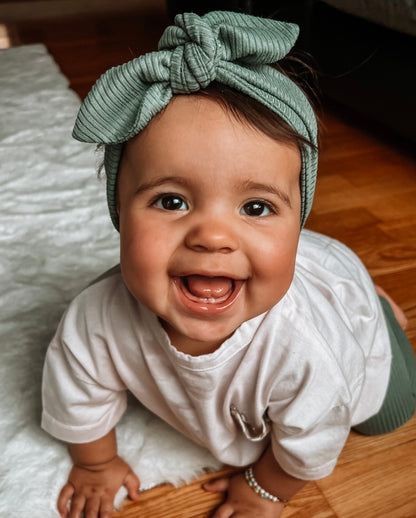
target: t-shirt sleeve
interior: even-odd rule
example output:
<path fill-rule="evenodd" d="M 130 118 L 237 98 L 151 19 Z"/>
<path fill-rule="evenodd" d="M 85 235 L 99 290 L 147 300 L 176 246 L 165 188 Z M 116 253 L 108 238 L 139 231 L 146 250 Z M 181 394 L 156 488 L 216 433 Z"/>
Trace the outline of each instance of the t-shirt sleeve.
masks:
<path fill-rule="evenodd" d="M 43 407 L 42 418 L 42 427 L 49 433 L 59 439 L 71 443 L 79 443 L 90 442 L 103 436 L 114 427 L 126 409 L 126 392 L 125 387 L 114 367 L 106 340 L 100 315 L 84 292 L 74 300 L 63 317 L 56 333 L 48 349 L 44 366 L 42 392 Z"/>
<path fill-rule="evenodd" d="M 331 347 L 338 356 L 338 362 L 343 369 L 346 379 L 351 377 L 351 364 L 358 355 L 358 350 L 346 334 L 350 333 L 360 350 L 363 360 L 362 368 L 365 372 L 360 393 L 354 393 L 359 396 L 352 404 L 352 426 L 362 422 L 378 412 L 384 399 L 388 384 L 391 360 L 391 352 L 390 341 L 383 311 L 371 277 L 359 257 L 351 250 L 343 244 L 326 236 L 306 231 L 306 246 L 301 259 L 302 273 L 325 300 L 315 298 L 315 304 L 311 305 L 311 320 L 315 322 L 325 336 L 334 336 L 330 326 L 345 324 L 342 340 L 335 340 Z M 329 317 L 328 303 L 334 317 Z M 354 354 L 348 359 L 349 348 Z"/>
<path fill-rule="evenodd" d="M 334 358 L 325 350 L 320 352 L 318 347 L 311 344 L 313 351 L 312 357 L 316 357 L 317 361 L 305 361 L 298 355 L 297 370 L 288 370 L 287 375 L 280 378 L 274 389 L 269 403 L 268 414 L 272 424 L 271 435 L 271 442 L 275 458 L 284 471 L 297 478 L 304 480 L 314 480 L 326 477 L 332 472 L 350 431 L 351 421 L 351 403 L 354 398 L 354 392 L 360 390 L 361 383 L 358 376 L 354 385 L 347 385 Z"/>
<path fill-rule="evenodd" d="M 325 411 L 321 408 L 310 409 L 302 424 L 302 408 L 295 423 L 290 424 L 289 411 L 286 416 L 286 422 L 273 425 L 271 438 L 274 455 L 281 468 L 289 474 L 302 480 L 316 480 L 328 476 L 334 469 L 339 455 L 349 434 L 349 412 L 347 407 L 341 405 L 330 407 Z M 290 412 L 296 412 L 296 405 L 292 405 Z"/>

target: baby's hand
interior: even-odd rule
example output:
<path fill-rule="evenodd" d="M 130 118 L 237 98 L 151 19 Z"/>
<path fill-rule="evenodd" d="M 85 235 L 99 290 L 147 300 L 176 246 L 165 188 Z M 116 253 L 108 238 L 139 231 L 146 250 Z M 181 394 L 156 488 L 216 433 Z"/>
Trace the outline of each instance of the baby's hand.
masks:
<path fill-rule="evenodd" d="M 280 518 L 284 505 L 279 502 L 275 503 L 261 498 L 249 487 L 242 473 L 238 473 L 230 478 L 225 478 L 210 482 L 204 485 L 204 489 L 211 492 L 227 492 L 227 496 L 225 501 L 213 514 L 212 518 L 229 518 L 235 516 L 242 518 Z"/>
<path fill-rule="evenodd" d="M 110 518 L 113 513 L 113 505 L 115 496 L 122 484 L 127 488 L 129 496 L 132 500 L 136 500 L 140 486 L 140 481 L 128 465 L 119 457 L 117 456 L 104 464 L 88 467 L 74 465 L 69 475 L 67 482 L 60 492 L 57 505 L 58 510 L 62 517 L 68 516 L 68 504 L 69 502 L 69 518 L 75 518 L 98 518 Z"/>

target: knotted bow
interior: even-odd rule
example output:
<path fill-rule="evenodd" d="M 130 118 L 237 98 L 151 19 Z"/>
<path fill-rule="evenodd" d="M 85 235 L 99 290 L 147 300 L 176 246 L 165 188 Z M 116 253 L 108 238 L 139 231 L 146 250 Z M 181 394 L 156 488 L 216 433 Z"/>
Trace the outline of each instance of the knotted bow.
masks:
<path fill-rule="evenodd" d="M 222 55 L 222 46 L 216 34 L 206 21 L 192 13 L 188 13 L 177 19 L 177 25 L 167 28 L 159 43 L 159 50 L 167 49 L 172 51 L 170 62 L 170 85 L 173 93 L 191 93 L 207 86 L 215 79 L 217 67 Z"/>
<path fill-rule="evenodd" d="M 108 71 L 98 80 L 82 105 L 72 134 L 77 140 L 106 144 L 105 163 L 107 178 L 107 196 L 110 212 L 114 224 L 118 229 L 118 217 L 116 209 L 115 196 L 118 168 L 124 143 L 144 129 L 150 120 L 166 106 L 174 94 L 189 94 L 205 88 L 214 80 L 227 85 L 257 100 L 279 115 L 300 134 L 312 143 L 316 143 L 316 121 L 312 108 L 301 90 L 288 78 L 268 65 L 282 59 L 292 48 L 298 36 L 298 26 L 291 24 L 230 12 L 219 11 L 209 13 L 201 17 L 193 12 L 175 16 L 175 24 L 166 29 L 159 43 L 158 51 L 149 53 Z M 315 185 L 317 156 L 311 147 L 302 154 L 302 226 L 310 209 Z"/>

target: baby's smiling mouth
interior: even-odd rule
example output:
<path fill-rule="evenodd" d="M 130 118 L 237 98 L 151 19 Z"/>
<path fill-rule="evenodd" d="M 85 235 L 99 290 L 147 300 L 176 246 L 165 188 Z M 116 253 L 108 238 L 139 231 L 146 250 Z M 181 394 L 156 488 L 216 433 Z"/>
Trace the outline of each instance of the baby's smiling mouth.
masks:
<path fill-rule="evenodd" d="M 177 288 L 177 292 L 182 305 L 189 311 L 193 313 L 209 315 L 219 314 L 232 306 L 240 293 L 244 281 L 225 276 L 213 276 L 197 274 L 192 274 L 175 277 L 174 282 Z"/>
<path fill-rule="evenodd" d="M 235 288 L 235 281 L 230 278 L 222 276 L 217 276 L 211 277 L 200 275 L 191 275 L 182 277 L 181 278 L 182 287 L 187 291 L 190 298 L 196 302 L 203 302 L 212 304 L 225 302 L 231 295 Z"/>

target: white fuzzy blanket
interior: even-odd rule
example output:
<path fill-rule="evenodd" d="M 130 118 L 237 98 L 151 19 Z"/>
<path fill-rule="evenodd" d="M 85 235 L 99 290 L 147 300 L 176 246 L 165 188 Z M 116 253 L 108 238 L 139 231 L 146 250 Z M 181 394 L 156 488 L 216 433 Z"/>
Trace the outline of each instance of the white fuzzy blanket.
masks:
<path fill-rule="evenodd" d="M 47 345 L 67 304 L 80 289 L 105 270 L 118 262 L 118 236 L 111 226 L 105 203 L 103 182 L 98 180 L 95 173 L 96 163 L 94 148 L 74 141 L 71 137 L 72 126 L 79 106 L 79 99 L 68 87 L 68 83 L 42 45 L 31 45 L 0 51 L 0 319 L 0 517 L 47 518 L 56 516 L 55 501 L 60 488 L 65 481 L 70 464 L 65 445 L 48 436 L 39 426 L 41 410 L 40 390 L 43 359 Z M 134 401 L 117 429 L 120 453 L 132 466 L 140 477 L 145 488 L 167 481 L 176 484 L 190 480 L 206 467 L 219 468 L 218 464 L 208 452 L 196 446 L 170 428 Z M 120 491 L 117 501 L 121 501 L 125 493 Z"/>

